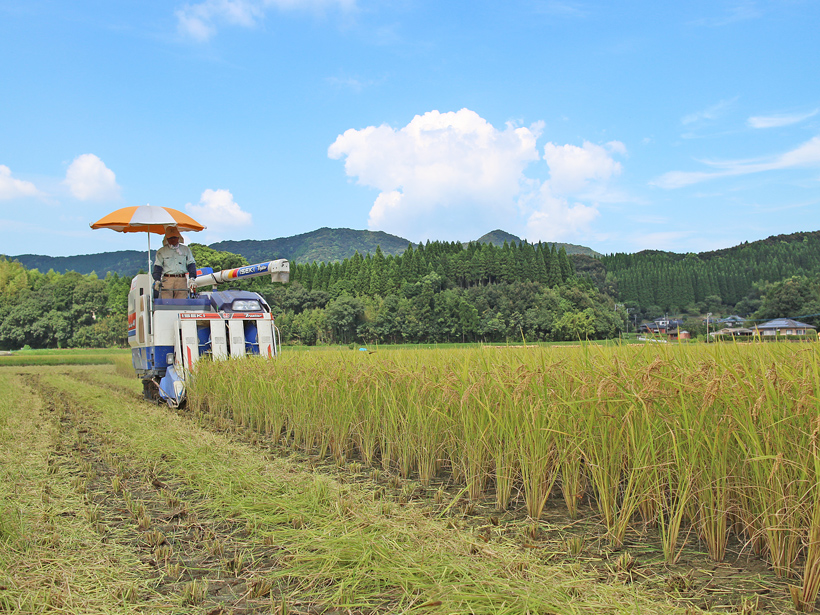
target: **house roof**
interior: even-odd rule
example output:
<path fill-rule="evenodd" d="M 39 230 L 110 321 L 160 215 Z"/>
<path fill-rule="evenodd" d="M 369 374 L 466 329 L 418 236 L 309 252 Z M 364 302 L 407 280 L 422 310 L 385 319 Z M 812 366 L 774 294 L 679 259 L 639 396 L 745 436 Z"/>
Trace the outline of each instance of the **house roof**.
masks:
<path fill-rule="evenodd" d="M 725 336 L 730 335 L 734 336 L 741 335 L 751 335 L 754 333 L 752 329 L 741 327 L 727 327 L 717 331 L 708 333 L 711 336 Z"/>
<path fill-rule="evenodd" d="M 756 326 L 759 329 L 782 329 L 786 328 L 788 329 L 793 328 L 816 329 L 815 326 L 804 323 L 788 318 L 778 318 Z"/>

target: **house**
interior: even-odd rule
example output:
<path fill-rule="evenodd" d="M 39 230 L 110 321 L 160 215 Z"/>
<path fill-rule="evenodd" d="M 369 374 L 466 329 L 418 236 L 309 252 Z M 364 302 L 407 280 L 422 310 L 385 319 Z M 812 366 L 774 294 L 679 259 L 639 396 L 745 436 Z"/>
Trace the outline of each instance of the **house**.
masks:
<path fill-rule="evenodd" d="M 762 324 L 755 326 L 755 334 L 764 336 L 787 335 L 805 335 L 810 330 L 816 330 L 815 326 L 811 325 L 787 318 L 778 318 Z"/>
<path fill-rule="evenodd" d="M 752 329 L 740 327 L 726 327 L 717 331 L 713 331 L 709 333 L 709 336 L 714 339 L 739 338 L 751 337 L 755 333 Z"/>
<path fill-rule="evenodd" d="M 687 340 L 691 339 L 691 334 L 686 330 L 675 329 L 668 332 L 668 339 L 671 341 L 683 340 Z"/>
<path fill-rule="evenodd" d="M 680 330 L 683 324 L 683 320 L 663 318 L 659 318 L 650 323 L 642 323 L 638 329 L 638 333 L 647 334 L 656 337 L 664 336 L 671 341 L 682 339 L 690 339 L 690 335 L 688 331 Z"/>
<path fill-rule="evenodd" d="M 728 327 L 741 327 L 745 320 L 745 319 L 737 315 L 731 315 L 724 318 L 720 319 L 716 321 L 718 324 L 722 324 Z"/>
<path fill-rule="evenodd" d="M 683 320 L 671 319 L 662 317 L 654 320 L 652 323 L 643 323 L 639 326 L 638 331 L 640 333 L 648 333 L 654 335 L 665 335 L 669 333 L 676 332 L 683 324 Z"/>

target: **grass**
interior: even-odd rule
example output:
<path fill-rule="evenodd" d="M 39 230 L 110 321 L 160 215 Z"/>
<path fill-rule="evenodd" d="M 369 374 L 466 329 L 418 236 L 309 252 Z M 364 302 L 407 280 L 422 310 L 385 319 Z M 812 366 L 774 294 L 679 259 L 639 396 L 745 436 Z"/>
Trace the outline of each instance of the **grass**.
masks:
<path fill-rule="evenodd" d="M 0 506 L 20 510 L 25 522 L 12 521 L 2 553 L 0 602 L 8 612 L 203 613 L 224 609 L 281 613 L 321 612 L 327 609 L 356 613 L 399 613 L 419 609 L 426 613 L 665 613 L 677 610 L 659 594 L 649 593 L 615 579 L 602 583 L 575 564 L 545 561 L 544 555 L 501 533 L 484 536 L 443 512 L 459 504 L 448 496 L 440 508 L 382 495 L 371 487 L 309 470 L 300 455 L 288 460 L 268 455 L 269 448 L 237 441 L 247 430 L 231 422 L 212 423 L 140 402 L 132 382 L 117 375 L 109 365 L 0 370 L 3 386 L 17 393 L 2 404 L 2 438 L 35 437 L 36 445 L 3 448 L 3 466 L 16 480 L 6 480 Z M 47 506 L 50 527 L 43 532 L 42 519 Z M 40 545 L 37 535 L 59 536 Z M 42 503 L 46 484 L 50 485 L 47 505 Z"/>
<path fill-rule="evenodd" d="M 140 573 L 146 568 L 134 552 L 117 543 L 103 544 L 100 535 L 82 512 L 91 509 L 85 495 L 72 485 L 72 480 L 78 473 L 71 454 L 62 443 L 59 424 L 61 416 L 47 411 L 42 400 L 27 387 L 22 376 L 0 368 L 0 387 L 5 392 L 0 399 L 0 611 L 11 613 L 61 612 L 66 613 L 104 613 L 123 612 L 121 596 L 137 593 L 148 597 L 153 591 Z"/>
<path fill-rule="evenodd" d="M 89 365 L 110 364 L 115 361 L 115 357 L 128 356 L 130 361 L 130 349 L 92 349 L 79 348 L 75 349 L 53 349 L 19 350 L 12 353 L 0 355 L 0 366 L 16 367 L 42 365 Z"/>

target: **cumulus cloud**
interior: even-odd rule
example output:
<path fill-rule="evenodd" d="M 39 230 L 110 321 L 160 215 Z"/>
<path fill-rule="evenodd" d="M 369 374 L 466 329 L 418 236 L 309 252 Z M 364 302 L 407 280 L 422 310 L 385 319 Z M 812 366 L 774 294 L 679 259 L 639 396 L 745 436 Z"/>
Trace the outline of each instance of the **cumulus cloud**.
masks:
<path fill-rule="evenodd" d="M 218 27 L 224 24 L 249 28 L 256 26 L 269 10 L 295 10 L 302 9 L 319 11 L 334 7 L 349 10 L 355 7 L 355 0 L 205 0 L 198 3 L 187 4 L 175 12 L 180 33 L 199 41 L 208 41 L 216 32 Z"/>
<path fill-rule="evenodd" d="M 599 211 L 595 205 L 587 205 L 580 202 L 572 202 L 566 198 L 557 197 L 552 193 L 549 183 L 544 183 L 535 194 L 524 198 L 524 206 L 533 209 L 526 220 L 526 232 L 527 238 L 533 241 L 543 240 L 547 241 L 560 239 L 577 235 L 588 229 L 591 224 L 599 215 Z"/>
<path fill-rule="evenodd" d="M 41 195 L 33 183 L 26 181 L 13 178 L 10 168 L 4 165 L 0 165 L 0 200 L 5 200 L 23 197 Z"/>
<path fill-rule="evenodd" d="M 520 232 L 529 228 L 531 239 L 556 240 L 585 228 L 598 214 L 596 206 L 577 202 L 582 193 L 620 173 L 621 168 L 611 155 L 626 153 L 623 144 L 614 141 L 602 146 L 585 142 L 582 146 L 546 144 L 544 157 L 550 173 L 549 180 L 542 181 L 525 176 L 525 170 L 540 160 L 536 141 L 544 127 L 540 122 L 526 128 L 510 123 L 499 130 L 470 109 L 441 113 L 433 110 L 415 118 L 400 130 L 387 125 L 346 130 L 327 150 L 332 159 L 345 158 L 345 173 L 359 184 L 379 190 L 369 214 L 368 227 L 411 237 L 416 240 L 432 237 L 468 238 L 499 227 Z"/>
<path fill-rule="evenodd" d="M 190 203 L 186 204 L 186 209 L 193 217 L 213 230 L 225 227 L 237 227 L 250 225 L 252 221 L 252 216 L 249 212 L 243 211 L 239 205 L 233 200 L 233 196 L 230 191 L 222 189 L 217 190 L 207 189 L 202 193 L 199 204 L 195 205 Z"/>
<path fill-rule="evenodd" d="M 120 195 L 120 187 L 116 182 L 116 178 L 114 172 L 107 168 L 100 158 L 92 154 L 84 154 L 76 157 L 67 170 L 64 182 L 74 197 L 82 201 L 96 201 L 117 200 Z"/>
<path fill-rule="evenodd" d="M 619 175 L 622 169 L 621 164 L 612 158 L 613 154 L 626 155 L 626 146 L 618 141 L 611 141 L 602 146 L 585 141 L 581 147 L 569 144 L 563 145 L 547 143 L 544 148 L 544 158 L 550 170 L 550 179 L 542 184 L 537 192 L 522 198 L 523 211 L 530 211 L 527 220 L 527 236 L 533 240 L 559 238 L 577 235 L 588 229 L 593 221 L 600 215 L 596 203 L 586 204 L 578 200 L 591 197 L 590 192 L 600 193 L 612 177 Z"/>
<path fill-rule="evenodd" d="M 550 169 L 550 186 L 552 191 L 558 193 L 576 193 L 584 190 L 591 181 L 607 181 L 612 177 L 621 173 L 621 164 L 611 157 L 614 152 L 622 155 L 626 153 L 626 149 L 623 143 L 614 140 L 602 146 L 585 141 L 582 147 L 569 144 L 560 146 L 552 143 L 547 143 L 544 149 L 544 157 Z"/>
<path fill-rule="evenodd" d="M 807 113 L 800 113 L 779 115 L 763 116 L 757 116 L 749 117 L 747 121 L 749 127 L 761 129 L 787 126 L 801 122 L 818 114 L 820 109 L 816 109 Z"/>
<path fill-rule="evenodd" d="M 772 157 L 748 160 L 710 161 L 703 162 L 715 170 L 690 172 L 674 171 L 666 173 L 651 183 L 662 188 L 672 189 L 679 188 L 709 180 L 724 177 L 745 175 L 769 171 L 786 169 L 820 167 L 820 137 L 815 137 L 805 143 L 790 151 Z"/>

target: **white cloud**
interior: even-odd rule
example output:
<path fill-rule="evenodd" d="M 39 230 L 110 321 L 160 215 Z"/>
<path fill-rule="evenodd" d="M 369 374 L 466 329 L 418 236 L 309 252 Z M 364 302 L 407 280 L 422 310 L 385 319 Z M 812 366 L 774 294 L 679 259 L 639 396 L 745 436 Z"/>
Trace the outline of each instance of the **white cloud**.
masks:
<path fill-rule="evenodd" d="M 330 84 L 336 87 L 348 89 L 358 93 L 362 90 L 364 85 L 362 81 L 353 77 L 329 77 L 325 80 Z"/>
<path fill-rule="evenodd" d="M 117 200 L 120 195 L 120 187 L 116 182 L 116 178 L 114 172 L 107 168 L 101 159 L 92 154 L 84 154 L 76 157 L 67 170 L 64 182 L 68 187 L 74 197 L 82 201 L 92 200 L 96 201 Z"/>
<path fill-rule="evenodd" d="M 710 27 L 720 27 L 730 25 L 735 23 L 759 18 L 764 15 L 763 11 L 758 7 L 756 2 L 750 1 L 739 1 L 726 8 L 723 14 L 705 17 L 689 22 L 690 25 Z M 711 5 L 705 5 L 710 7 L 715 8 Z"/>
<path fill-rule="evenodd" d="M 716 170 L 691 172 L 675 171 L 666 173 L 650 184 L 663 188 L 674 189 L 721 177 L 738 176 L 768 171 L 807 167 L 820 167 L 820 137 L 815 137 L 791 151 L 771 157 L 750 160 L 710 161 L 703 162 Z"/>
<path fill-rule="evenodd" d="M 206 225 L 209 229 L 214 230 L 225 227 L 235 227 L 251 225 L 252 216 L 249 212 L 243 211 L 239 205 L 233 200 L 233 196 L 230 191 L 222 189 L 218 190 L 206 189 L 202 194 L 198 205 L 186 204 L 186 210 L 198 221 Z"/>
<path fill-rule="evenodd" d="M 599 211 L 595 205 L 587 205 L 578 202 L 572 203 L 567 199 L 558 197 L 552 194 L 549 183 L 544 183 L 535 195 L 524 199 L 524 205 L 534 209 L 529 215 L 526 222 L 526 237 L 533 242 L 540 240 L 556 240 L 568 237 L 576 236 L 588 229 L 591 224 L 599 215 Z"/>
<path fill-rule="evenodd" d="M 750 127 L 760 129 L 786 126 L 798 123 L 813 116 L 817 115 L 820 109 L 816 109 L 808 113 L 794 114 L 789 114 L 766 116 L 757 116 L 749 117 L 747 122 Z"/>
<path fill-rule="evenodd" d="M 328 155 L 334 159 L 345 158 L 345 172 L 361 185 L 378 189 L 379 193 L 370 211 L 368 226 L 418 240 L 432 237 L 466 239 L 499 227 L 516 233 L 529 229 L 531 239 L 556 239 L 579 232 L 599 215 L 595 206 L 569 200 L 603 184 L 621 171 L 620 164 L 611 159 L 614 153 L 626 153 L 623 144 L 616 141 L 600 146 L 585 142 L 583 146 L 546 144 L 545 157 L 551 178 L 544 182 L 525 176 L 525 170 L 539 160 L 536 142 L 544 123 L 538 122 L 527 128 L 509 123 L 500 131 L 470 109 L 463 109 L 457 112 L 442 113 L 433 111 L 417 116 L 405 127 L 398 129 L 385 125 L 347 130 L 328 148 Z"/>
<path fill-rule="evenodd" d="M 684 116 L 681 120 L 682 124 L 689 125 L 717 119 L 727 112 L 735 103 L 739 99 L 737 97 L 727 100 L 722 100 L 715 104 L 702 110 Z"/>
<path fill-rule="evenodd" d="M 550 169 L 550 178 L 540 186 L 539 190 L 520 199 L 523 209 L 527 214 L 527 238 L 533 241 L 541 239 L 549 240 L 577 236 L 586 231 L 599 215 L 597 203 L 587 204 L 578 201 L 579 198 L 587 200 L 593 197 L 599 198 L 607 196 L 606 186 L 611 178 L 620 174 L 622 169 L 621 164 L 612 158 L 613 154 L 626 155 L 626 146 L 618 141 L 611 141 L 602 146 L 585 141 L 582 147 L 569 144 L 561 146 L 550 143 L 545 144 L 544 157 Z"/>
<path fill-rule="evenodd" d="M 10 168 L 4 165 L 0 165 L 0 200 L 5 200 L 30 196 L 37 196 L 41 194 L 33 183 L 26 181 L 13 178 L 11 172 Z"/>
<path fill-rule="evenodd" d="M 187 4 L 175 12 L 180 33 L 199 41 L 207 41 L 216 33 L 218 26 L 225 24 L 250 28 L 256 26 L 264 17 L 267 11 L 275 9 L 282 10 L 305 10 L 320 11 L 337 6 L 343 10 L 352 10 L 355 6 L 355 0 L 205 0 L 199 3 Z"/>
<path fill-rule="evenodd" d="M 560 194 L 577 193 L 585 189 L 591 181 L 606 181 L 621 172 L 621 164 L 612 159 L 611 153 L 626 154 L 626 149 L 623 143 L 617 141 L 613 141 L 601 146 L 585 141 L 582 147 L 575 146 L 570 144 L 559 146 L 552 143 L 547 143 L 544 149 L 544 157 L 550 169 L 550 185 L 553 192 Z"/>

